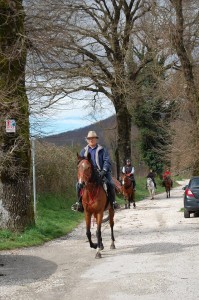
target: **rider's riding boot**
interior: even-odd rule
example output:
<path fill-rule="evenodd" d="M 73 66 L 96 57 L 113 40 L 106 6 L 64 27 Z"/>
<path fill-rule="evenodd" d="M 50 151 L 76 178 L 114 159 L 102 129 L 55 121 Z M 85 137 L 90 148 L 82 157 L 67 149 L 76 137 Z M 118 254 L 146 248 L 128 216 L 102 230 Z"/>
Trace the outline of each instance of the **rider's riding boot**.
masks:
<path fill-rule="evenodd" d="M 109 185 L 109 196 L 111 207 L 115 209 L 118 208 L 118 205 L 115 198 L 115 187 L 113 185 Z"/>
<path fill-rule="evenodd" d="M 82 212 L 84 212 L 84 209 L 82 203 L 82 197 L 81 195 L 78 199 L 77 211 Z"/>
<path fill-rule="evenodd" d="M 133 190 L 136 191 L 136 183 L 134 179 L 133 182 Z"/>
<path fill-rule="evenodd" d="M 77 194 L 77 201 L 76 203 L 72 205 L 71 209 L 75 211 L 83 212 L 84 210 L 82 203 L 81 189 L 79 185 L 78 184 L 76 188 Z"/>

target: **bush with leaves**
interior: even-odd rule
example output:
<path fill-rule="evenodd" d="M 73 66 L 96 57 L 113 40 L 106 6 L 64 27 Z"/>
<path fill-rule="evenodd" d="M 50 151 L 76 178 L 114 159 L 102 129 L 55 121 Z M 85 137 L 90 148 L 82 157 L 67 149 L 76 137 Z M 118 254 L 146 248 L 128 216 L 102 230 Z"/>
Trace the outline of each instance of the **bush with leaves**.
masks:
<path fill-rule="evenodd" d="M 59 193 L 57 194 L 70 193 L 74 190 L 75 192 L 75 186 L 77 170 L 77 162 L 76 151 L 67 147 L 58 147 L 53 144 L 44 143 L 40 142 L 36 142 L 36 159 L 35 157 L 36 164 L 36 178 L 37 192 L 40 193 Z"/>
<path fill-rule="evenodd" d="M 170 154 L 172 139 L 171 129 L 170 124 L 170 120 L 175 104 L 174 102 L 166 103 L 160 99 L 147 99 L 141 104 L 143 105 L 138 106 L 134 115 L 136 123 L 140 130 L 140 147 L 143 159 L 148 166 L 154 170 L 157 174 L 161 175 L 163 171 L 164 165 L 170 165 Z"/>

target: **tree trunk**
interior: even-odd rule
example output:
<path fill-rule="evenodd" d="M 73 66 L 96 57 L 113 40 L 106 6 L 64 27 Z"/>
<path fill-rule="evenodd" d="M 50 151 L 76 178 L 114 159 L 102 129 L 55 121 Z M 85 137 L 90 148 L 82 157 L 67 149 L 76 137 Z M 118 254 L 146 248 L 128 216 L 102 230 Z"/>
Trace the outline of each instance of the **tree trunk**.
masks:
<path fill-rule="evenodd" d="M 34 223 L 34 216 L 30 193 L 30 162 L 29 122 L 28 101 L 26 94 L 25 83 L 26 49 L 24 29 L 24 13 L 22 4 L 22 0 L 10 1 L 0 1 L 0 66 L 1 70 L 0 77 L 0 94 L 1 98 L 0 109 L 1 116 L 0 125 L 0 228 L 4 228 L 16 231 L 21 231 L 26 227 Z M 7 133 L 5 124 L 7 118 L 16 120 L 16 133 Z"/>
<path fill-rule="evenodd" d="M 189 111 L 193 121 L 194 125 L 193 134 L 195 146 L 195 161 L 193 169 L 193 175 L 199 175 L 199 97 L 198 92 L 194 78 L 194 75 L 191 61 L 186 49 L 184 41 L 184 19 L 182 7 L 182 0 L 170 0 L 173 5 L 175 9 L 176 15 L 176 25 L 172 35 L 172 41 L 177 53 L 181 63 L 184 76 L 186 83 L 186 92 L 187 98 L 189 102 Z"/>
<path fill-rule="evenodd" d="M 119 177 L 121 170 L 121 166 L 125 164 L 126 159 L 129 158 L 131 159 L 131 116 L 126 106 L 120 100 L 120 105 L 116 105 L 116 110 L 117 130 L 117 135 L 118 133 L 117 140 L 117 147 L 116 151 L 117 157 L 116 156 L 117 166 L 117 177 Z"/>

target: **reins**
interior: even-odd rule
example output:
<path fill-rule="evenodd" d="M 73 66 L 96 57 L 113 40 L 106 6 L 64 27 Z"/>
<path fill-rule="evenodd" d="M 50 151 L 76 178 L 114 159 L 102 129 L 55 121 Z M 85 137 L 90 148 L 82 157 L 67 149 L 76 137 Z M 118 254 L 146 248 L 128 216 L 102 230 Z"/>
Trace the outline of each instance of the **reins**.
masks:
<path fill-rule="evenodd" d="M 95 197 L 96 199 L 99 193 L 100 187 L 101 186 L 97 186 L 97 188 L 96 193 L 94 188 L 93 186 L 93 190 L 90 192 L 88 188 L 88 185 L 85 185 L 83 189 L 83 195 L 86 190 L 88 193 L 89 199 L 91 200 L 87 201 L 84 201 L 84 204 L 85 202 L 88 206 L 92 206 L 92 205 L 95 201 Z"/>

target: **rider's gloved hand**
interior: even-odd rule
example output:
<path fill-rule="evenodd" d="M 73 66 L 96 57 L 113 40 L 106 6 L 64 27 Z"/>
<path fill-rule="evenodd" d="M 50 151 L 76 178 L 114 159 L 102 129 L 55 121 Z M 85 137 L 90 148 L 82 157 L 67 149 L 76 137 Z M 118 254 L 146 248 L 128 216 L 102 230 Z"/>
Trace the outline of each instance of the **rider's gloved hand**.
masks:
<path fill-rule="evenodd" d="M 103 170 L 99 172 L 99 176 L 102 178 L 105 176 L 106 172 L 107 171 Z"/>

